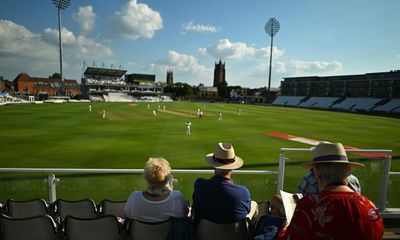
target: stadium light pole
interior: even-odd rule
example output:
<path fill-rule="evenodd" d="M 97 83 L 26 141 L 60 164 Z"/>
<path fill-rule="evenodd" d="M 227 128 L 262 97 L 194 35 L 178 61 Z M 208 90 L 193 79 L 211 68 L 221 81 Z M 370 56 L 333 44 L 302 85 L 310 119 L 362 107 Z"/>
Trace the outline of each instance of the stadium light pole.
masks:
<path fill-rule="evenodd" d="M 63 74 L 63 70 L 62 63 L 63 65 L 62 47 L 62 43 L 61 24 L 61 10 L 68 8 L 70 4 L 70 0 L 52 0 L 52 2 L 56 7 L 58 11 L 58 18 L 59 38 L 59 48 L 60 68 L 60 76 L 61 80 L 60 93 L 62 95 L 64 95 L 64 87 Z"/>
<path fill-rule="evenodd" d="M 270 18 L 265 25 L 265 32 L 271 37 L 270 54 L 269 72 L 268 89 L 268 99 L 270 95 L 271 76 L 272 62 L 273 44 L 273 38 L 278 32 L 280 28 L 280 24 L 278 20 L 274 18 Z"/>

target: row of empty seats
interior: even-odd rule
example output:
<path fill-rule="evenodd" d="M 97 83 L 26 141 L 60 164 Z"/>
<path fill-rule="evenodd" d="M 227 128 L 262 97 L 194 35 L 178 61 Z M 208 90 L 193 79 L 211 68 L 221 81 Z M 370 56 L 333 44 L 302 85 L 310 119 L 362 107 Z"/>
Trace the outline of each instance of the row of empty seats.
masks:
<path fill-rule="evenodd" d="M 386 103 L 384 99 L 376 98 L 346 98 L 343 100 L 337 97 L 310 97 L 308 98 L 304 96 L 278 96 L 272 104 L 274 105 L 287 106 L 292 106 L 308 108 L 313 108 L 328 109 L 348 111 L 363 111 L 367 112 L 371 111 L 375 112 L 396 113 L 400 113 L 400 99 L 392 99 Z"/>
<path fill-rule="evenodd" d="M 381 101 L 381 99 L 369 98 L 346 98 L 345 100 L 339 103 L 334 105 L 331 107 L 332 109 L 347 110 L 355 110 L 368 111 L 374 107 L 377 103 Z"/>
<path fill-rule="evenodd" d="M 373 111 L 390 112 L 394 111 L 396 112 L 400 112 L 400 99 L 391 99 L 390 101 L 383 105 L 378 106 L 372 110 L 375 110 Z"/>
<path fill-rule="evenodd" d="M 327 109 L 335 103 L 338 99 L 337 97 L 311 97 L 306 101 L 302 102 L 298 105 L 299 107 L 314 108 L 320 108 Z"/>
<path fill-rule="evenodd" d="M 166 221 L 154 223 L 147 223 L 125 218 L 123 211 L 126 202 L 116 202 L 107 200 L 103 200 L 97 207 L 92 200 L 88 199 L 76 201 L 68 201 L 59 199 L 54 204 L 49 204 L 41 199 L 35 199 L 27 201 L 15 201 L 10 199 L 4 206 L 0 206 L 2 213 L 0 217 L 0 239 L 9 240 L 17 240 L 28 239 L 32 240 L 63 239 L 73 240 L 77 239 L 82 240 L 102 240 L 133 239 L 137 240 L 152 239 L 167 239 L 167 236 L 174 238 L 178 233 L 182 239 L 195 239 L 199 240 L 214 239 L 231 239 L 235 240 L 244 239 L 249 236 L 248 222 L 245 220 L 230 224 L 218 224 L 205 220 L 201 220 L 196 226 L 196 233 L 192 231 L 191 221 L 187 219 L 170 219 Z M 186 232 L 180 232 L 176 225 L 183 222 L 187 225 Z M 260 204 L 263 214 L 270 205 Z M 121 218 L 125 219 L 122 224 Z"/>

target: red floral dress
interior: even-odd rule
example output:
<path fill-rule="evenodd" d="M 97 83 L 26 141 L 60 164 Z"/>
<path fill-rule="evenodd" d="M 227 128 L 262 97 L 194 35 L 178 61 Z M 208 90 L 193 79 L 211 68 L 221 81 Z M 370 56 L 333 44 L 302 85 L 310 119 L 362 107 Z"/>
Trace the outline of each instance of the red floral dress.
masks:
<path fill-rule="evenodd" d="M 288 239 L 292 240 L 303 239 L 321 239 L 336 240 L 340 239 L 363 240 L 382 239 L 384 227 L 382 219 L 375 207 L 367 198 L 355 192 L 336 192 L 322 191 L 322 192 L 304 197 L 298 201 L 291 223 L 285 228 L 280 231 L 279 235 L 279 239 Z"/>

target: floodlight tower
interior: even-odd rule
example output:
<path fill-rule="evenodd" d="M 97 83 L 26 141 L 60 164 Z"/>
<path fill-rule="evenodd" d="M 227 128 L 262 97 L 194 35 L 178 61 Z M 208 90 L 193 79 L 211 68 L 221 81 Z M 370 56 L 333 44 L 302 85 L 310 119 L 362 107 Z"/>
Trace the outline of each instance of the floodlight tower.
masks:
<path fill-rule="evenodd" d="M 272 61 L 273 43 L 273 38 L 278 32 L 280 28 L 280 24 L 279 21 L 274 18 L 270 18 L 266 24 L 265 27 L 265 32 L 271 37 L 270 56 L 269 72 L 268 89 L 268 97 L 270 92 L 271 78 Z"/>
<path fill-rule="evenodd" d="M 60 67 L 60 74 L 61 82 L 60 95 L 64 95 L 65 94 L 64 89 L 63 72 L 62 68 L 63 70 L 62 63 L 63 65 L 62 47 L 62 43 L 61 24 L 61 10 L 68 8 L 70 4 L 70 0 L 52 0 L 52 2 L 56 7 L 58 11 L 58 18 L 59 38 L 59 47 Z"/>

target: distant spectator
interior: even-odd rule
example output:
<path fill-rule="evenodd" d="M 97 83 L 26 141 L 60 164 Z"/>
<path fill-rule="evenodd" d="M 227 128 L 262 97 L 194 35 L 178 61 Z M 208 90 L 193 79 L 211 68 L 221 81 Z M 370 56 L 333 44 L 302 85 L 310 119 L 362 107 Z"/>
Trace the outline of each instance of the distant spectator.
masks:
<path fill-rule="evenodd" d="M 257 203 L 251 201 L 250 192 L 245 186 L 234 184 L 231 178 L 232 170 L 240 168 L 243 164 L 243 160 L 235 154 L 233 146 L 229 143 L 218 143 L 214 152 L 207 155 L 205 159 L 209 165 L 214 168 L 214 176 L 210 179 L 197 178 L 194 185 L 192 212 L 195 223 L 200 219 L 206 219 L 213 222 L 220 223 L 231 223 L 239 221 L 247 217 L 251 219 L 257 211 Z"/>
<path fill-rule="evenodd" d="M 188 216 L 189 209 L 188 204 L 183 195 L 178 191 L 173 191 L 173 178 L 171 174 L 171 167 L 167 160 L 163 158 L 150 158 L 145 165 L 144 173 L 144 177 L 147 183 L 147 188 L 143 191 L 136 191 L 131 194 L 126 203 L 124 211 L 125 215 L 129 218 L 145 222 L 158 222 L 166 220 L 172 217 L 179 218 L 183 218 Z"/>
<path fill-rule="evenodd" d="M 361 163 L 349 162 L 345 151 L 341 143 L 334 143 L 320 142 L 313 151 L 313 161 L 308 163 L 303 164 L 304 167 L 313 169 L 316 177 L 320 192 L 312 195 L 306 196 L 298 200 L 295 211 L 290 223 L 287 227 L 280 230 L 279 239 L 350 239 L 355 240 L 382 239 L 383 233 L 383 224 L 382 219 L 373 203 L 369 199 L 354 191 L 348 186 L 347 178 L 350 176 L 352 168 L 363 166 Z"/>

